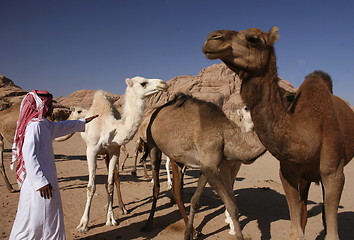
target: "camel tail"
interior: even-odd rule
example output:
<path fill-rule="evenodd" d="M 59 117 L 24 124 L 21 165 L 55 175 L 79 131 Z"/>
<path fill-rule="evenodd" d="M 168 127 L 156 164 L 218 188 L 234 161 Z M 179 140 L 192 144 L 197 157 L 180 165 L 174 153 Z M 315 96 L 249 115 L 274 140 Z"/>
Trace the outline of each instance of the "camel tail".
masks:
<path fill-rule="evenodd" d="M 306 79 L 308 77 L 315 76 L 313 75 L 320 77 L 325 83 L 328 87 L 331 93 L 333 94 L 333 86 L 332 79 L 329 74 L 326 73 L 320 70 L 317 70 L 311 73 L 307 76 L 306 75 Z"/>

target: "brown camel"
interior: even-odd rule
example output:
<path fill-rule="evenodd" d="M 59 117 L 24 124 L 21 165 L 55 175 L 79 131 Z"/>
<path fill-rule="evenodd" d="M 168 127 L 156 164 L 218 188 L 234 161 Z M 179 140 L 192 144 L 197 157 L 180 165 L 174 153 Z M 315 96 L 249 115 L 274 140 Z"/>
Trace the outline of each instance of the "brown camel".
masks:
<path fill-rule="evenodd" d="M 14 136 L 17 123 L 17 121 L 19 114 L 20 103 L 17 103 L 11 106 L 11 107 L 1 111 L 0 118 L 0 163 L 1 161 L 0 171 L 7 188 L 10 192 L 15 192 L 7 177 L 4 166 L 3 151 L 4 153 L 4 142 L 5 140 L 10 143 L 14 142 L 13 141 Z"/>
<path fill-rule="evenodd" d="M 131 172 L 132 175 L 135 176 L 138 174 L 136 173 L 137 167 L 137 161 L 140 153 L 144 154 L 143 155 L 140 159 L 140 161 L 143 165 L 144 173 L 144 178 L 150 180 L 152 180 L 151 179 L 147 171 L 146 161 L 149 154 L 149 152 L 147 148 L 147 143 L 146 130 L 150 121 L 150 120 L 152 113 L 157 109 L 148 109 L 144 114 L 143 119 L 140 125 L 136 134 L 136 139 L 137 137 L 136 143 L 134 159 L 134 164 L 133 169 Z M 167 186 L 170 190 L 172 186 L 172 182 L 170 172 L 170 159 L 166 156 L 162 159 L 166 159 L 165 168 L 166 168 L 167 178 Z M 127 159 L 127 157 L 123 162 L 123 163 L 121 167 L 122 171 L 124 170 L 124 166 Z"/>
<path fill-rule="evenodd" d="M 239 240 L 244 239 L 241 230 L 238 218 L 238 212 L 234 197 L 232 186 L 237 172 L 241 163 L 249 164 L 265 152 L 265 149 L 253 132 L 249 133 L 243 133 L 238 125 L 227 118 L 221 109 L 214 104 L 195 99 L 189 96 L 181 94 L 171 101 L 157 109 L 153 114 L 147 130 L 147 140 L 152 166 L 152 174 L 154 182 L 152 207 L 149 218 L 144 226 L 143 231 L 150 231 L 152 228 L 153 218 L 160 187 L 159 182 L 159 169 L 161 161 L 161 151 L 167 155 L 171 160 L 173 175 L 173 182 L 172 193 L 186 224 L 185 239 L 193 239 L 195 236 L 193 229 L 193 221 L 196 205 L 204 186 L 208 182 L 218 194 L 224 203 L 226 208 L 230 215 L 236 231 L 236 238 Z M 199 180 L 197 189 L 192 199 L 190 217 L 187 217 L 181 196 L 182 186 L 181 170 L 184 166 L 195 169 L 201 169 L 202 174 Z"/>
<path fill-rule="evenodd" d="M 354 156 L 354 113 L 344 101 L 332 94 L 332 86 L 331 79 L 328 74 L 318 71 L 308 75 L 298 90 L 294 99 L 290 105 L 283 92 L 279 88 L 275 52 L 273 46 L 278 38 L 278 28 L 274 27 L 267 33 L 255 28 L 239 31 L 220 30 L 213 32 L 208 36 L 202 50 L 208 59 L 220 59 L 242 79 L 241 92 L 241 97 L 250 110 L 254 124 L 255 130 L 264 146 L 280 161 L 280 176 L 286 196 L 289 208 L 291 221 L 290 239 L 305 239 L 304 231 L 307 220 L 307 206 L 308 193 L 311 182 L 321 182 L 323 187 L 324 205 L 324 225 L 326 232 L 326 240 L 338 240 L 337 213 L 344 182 L 343 168 Z"/>

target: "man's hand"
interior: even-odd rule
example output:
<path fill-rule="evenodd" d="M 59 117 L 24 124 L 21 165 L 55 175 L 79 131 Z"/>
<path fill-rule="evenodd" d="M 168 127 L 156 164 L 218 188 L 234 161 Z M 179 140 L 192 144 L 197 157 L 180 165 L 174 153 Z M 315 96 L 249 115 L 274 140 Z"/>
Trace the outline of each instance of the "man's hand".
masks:
<path fill-rule="evenodd" d="M 92 116 L 85 119 L 86 123 L 88 123 L 99 116 L 100 115 L 94 115 L 96 116 Z"/>
<path fill-rule="evenodd" d="M 53 194 L 52 196 L 52 191 L 54 191 L 54 190 L 51 185 L 52 184 L 48 184 L 37 190 L 38 192 L 39 190 L 41 197 L 42 197 L 46 199 L 48 199 L 52 198 Z"/>

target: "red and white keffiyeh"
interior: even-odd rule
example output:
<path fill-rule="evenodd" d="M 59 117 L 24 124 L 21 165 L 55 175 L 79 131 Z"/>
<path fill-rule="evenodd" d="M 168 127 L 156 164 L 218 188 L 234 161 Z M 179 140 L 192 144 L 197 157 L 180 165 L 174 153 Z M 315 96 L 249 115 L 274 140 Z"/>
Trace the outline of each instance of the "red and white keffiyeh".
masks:
<path fill-rule="evenodd" d="M 26 170 L 25 165 L 23 160 L 22 149 L 25 135 L 25 131 L 28 123 L 35 119 L 42 120 L 46 113 L 47 113 L 52 102 L 52 94 L 46 91 L 40 90 L 33 90 L 27 94 L 22 101 L 20 107 L 20 112 L 14 139 L 12 150 L 12 156 L 11 169 L 13 169 L 13 164 L 17 159 L 18 163 L 16 169 L 16 176 L 20 189 L 26 176 Z"/>

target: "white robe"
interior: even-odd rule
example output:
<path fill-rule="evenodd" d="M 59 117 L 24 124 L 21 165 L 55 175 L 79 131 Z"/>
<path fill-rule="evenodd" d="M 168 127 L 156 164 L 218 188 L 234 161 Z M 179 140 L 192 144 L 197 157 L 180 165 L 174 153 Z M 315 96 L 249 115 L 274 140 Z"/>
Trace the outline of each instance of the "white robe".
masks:
<path fill-rule="evenodd" d="M 10 240 L 28 239 L 39 240 L 62 240 L 66 238 L 65 233 L 63 212 L 53 151 L 52 143 L 52 139 L 75 132 L 85 131 L 85 119 L 64 121 L 60 122 L 52 122 L 44 119 L 41 121 L 36 121 L 30 122 L 26 129 L 23 147 L 23 155 L 26 171 L 26 175 L 20 192 L 20 196 L 16 218 L 10 236 Z M 53 196 L 50 200 L 42 198 L 38 189 L 48 184 L 49 182 L 53 188 Z"/>

